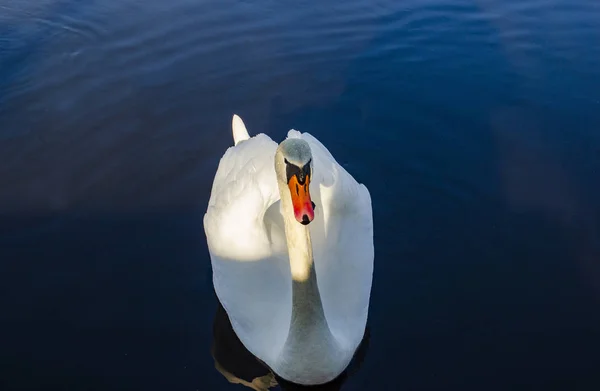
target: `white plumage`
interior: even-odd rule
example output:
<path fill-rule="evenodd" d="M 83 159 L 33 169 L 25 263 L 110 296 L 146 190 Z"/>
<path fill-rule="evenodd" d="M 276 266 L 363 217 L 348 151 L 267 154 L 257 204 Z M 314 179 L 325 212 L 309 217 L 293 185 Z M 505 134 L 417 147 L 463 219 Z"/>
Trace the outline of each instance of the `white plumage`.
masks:
<path fill-rule="evenodd" d="M 313 136 L 293 130 L 289 131 L 287 138 L 304 140 L 310 147 L 312 170 L 310 181 L 310 196 L 315 204 L 314 219 L 307 227 L 296 222 L 282 197 L 288 197 L 275 169 L 278 145 L 263 133 L 250 138 L 241 119 L 235 115 L 232 124 L 235 145 L 226 151 L 218 166 L 204 222 L 205 231 L 212 264 L 215 290 L 229 317 L 235 332 L 248 350 L 268 365 L 276 373 L 287 380 L 301 384 L 321 384 L 334 379 L 346 368 L 363 336 L 367 319 L 372 280 L 374 252 L 371 200 L 368 190 L 339 165 L 325 147 Z M 290 260 L 289 251 L 295 251 L 289 236 L 303 229 L 309 232 L 318 296 L 301 293 L 301 282 L 292 280 L 292 269 L 297 266 Z M 325 319 L 312 321 L 302 308 L 321 308 Z M 308 319 L 307 323 L 297 321 L 292 325 L 292 319 Z"/>

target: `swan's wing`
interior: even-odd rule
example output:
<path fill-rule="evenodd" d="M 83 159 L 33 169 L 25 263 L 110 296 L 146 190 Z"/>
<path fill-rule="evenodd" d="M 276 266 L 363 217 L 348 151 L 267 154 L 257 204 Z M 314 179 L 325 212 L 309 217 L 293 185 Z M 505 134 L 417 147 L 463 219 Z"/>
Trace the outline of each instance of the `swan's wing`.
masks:
<path fill-rule="evenodd" d="M 372 280 L 374 257 L 372 207 L 369 191 L 363 184 L 359 184 L 343 167 L 339 165 L 327 149 L 315 138 L 309 134 L 290 131 L 287 137 L 300 137 L 308 142 L 311 148 L 314 164 L 311 185 L 311 193 L 317 206 L 315 211 L 316 217 L 310 225 L 318 284 L 326 317 L 331 330 L 335 337 L 349 349 L 354 350 L 358 345 L 363 337 L 367 319 Z"/>
<path fill-rule="evenodd" d="M 243 140 L 226 151 L 219 164 L 214 180 L 207 211 L 204 217 L 204 225 L 213 271 L 213 282 L 217 296 L 228 314 L 235 332 L 250 352 L 268 362 L 270 357 L 280 350 L 287 336 L 291 314 L 291 284 L 289 262 L 281 247 L 276 245 L 274 236 L 282 236 L 277 224 L 265 225 L 265 214 L 270 215 L 273 209 L 278 207 L 279 194 L 274 169 L 274 158 L 277 145 L 266 135 L 261 134 Z"/>

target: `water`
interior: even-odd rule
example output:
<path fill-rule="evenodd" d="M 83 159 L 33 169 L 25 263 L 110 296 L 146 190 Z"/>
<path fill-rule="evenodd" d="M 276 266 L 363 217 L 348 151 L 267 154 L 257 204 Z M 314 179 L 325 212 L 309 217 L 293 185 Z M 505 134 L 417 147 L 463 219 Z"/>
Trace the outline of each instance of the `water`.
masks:
<path fill-rule="evenodd" d="M 242 116 L 252 133 L 263 132 L 280 141 L 290 127 L 315 134 L 357 179 L 369 187 L 373 200 L 376 258 L 369 324 L 370 339 L 360 366 L 344 381 L 343 390 L 596 390 L 600 384 L 600 204 L 600 2 L 585 0 L 451 0 L 280 2 L 158 0 L 0 0 L 0 273 L 1 389 L 6 390 L 150 390 L 236 390 L 244 387 L 230 384 L 216 368 L 212 354 L 213 324 L 220 325 L 202 223 L 212 180 L 220 157 L 231 143 L 230 122 L 233 112 Z"/>

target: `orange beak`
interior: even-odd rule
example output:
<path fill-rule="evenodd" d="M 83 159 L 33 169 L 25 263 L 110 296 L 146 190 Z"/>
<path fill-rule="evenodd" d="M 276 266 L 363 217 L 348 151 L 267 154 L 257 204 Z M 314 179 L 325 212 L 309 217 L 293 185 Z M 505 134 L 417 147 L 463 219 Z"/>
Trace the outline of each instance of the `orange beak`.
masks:
<path fill-rule="evenodd" d="M 292 200 L 293 207 L 296 220 L 302 224 L 305 225 L 309 224 L 314 218 L 314 207 L 311 199 L 309 190 L 310 176 L 307 175 L 303 184 L 300 184 L 296 175 L 293 175 L 290 179 L 288 183 Z"/>

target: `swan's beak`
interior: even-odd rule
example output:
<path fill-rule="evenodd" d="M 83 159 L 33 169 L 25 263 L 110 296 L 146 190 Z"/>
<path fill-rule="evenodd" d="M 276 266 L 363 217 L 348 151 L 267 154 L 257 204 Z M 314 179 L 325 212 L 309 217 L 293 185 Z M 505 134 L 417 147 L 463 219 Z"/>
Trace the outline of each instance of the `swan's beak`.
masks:
<path fill-rule="evenodd" d="M 297 175 L 293 175 L 290 179 L 288 183 L 291 195 L 294 212 L 296 220 L 302 224 L 305 225 L 309 224 L 314 218 L 314 204 L 311 199 L 309 190 L 310 176 L 307 175 L 303 184 L 299 183 Z"/>

